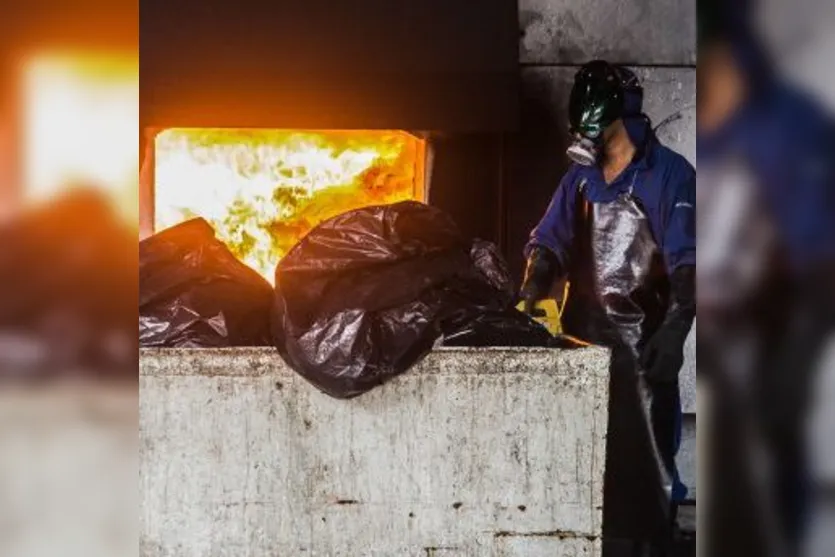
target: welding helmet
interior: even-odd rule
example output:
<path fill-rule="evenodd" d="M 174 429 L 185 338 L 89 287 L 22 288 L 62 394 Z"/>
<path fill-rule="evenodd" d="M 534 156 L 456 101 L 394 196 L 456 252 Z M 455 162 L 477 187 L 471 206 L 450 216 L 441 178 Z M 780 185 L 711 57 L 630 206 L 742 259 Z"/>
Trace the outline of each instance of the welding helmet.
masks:
<path fill-rule="evenodd" d="M 566 153 L 572 161 L 581 165 L 590 166 L 596 163 L 602 142 L 604 130 L 620 118 L 633 113 L 640 114 L 642 101 L 642 90 L 634 73 L 626 69 L 601 60 L 597 60 L 588 63 L 581 67 L 576 74 L 569 101 L 569 131 L 573 140 Z"/>

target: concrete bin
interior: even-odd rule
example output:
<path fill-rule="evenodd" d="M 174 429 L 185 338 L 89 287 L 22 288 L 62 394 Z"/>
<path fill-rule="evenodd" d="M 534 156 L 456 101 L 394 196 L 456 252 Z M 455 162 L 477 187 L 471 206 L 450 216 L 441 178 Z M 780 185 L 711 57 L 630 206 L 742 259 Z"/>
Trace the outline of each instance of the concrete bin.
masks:
<path fill-rule="evenodd" d="M 287 367 L 273 349 L 142 350 L 140 370 L 140 434 L 141 556 L 182 556 L 512 556 L 599 556 L 608 393 L 608 352 L 600 347 L 571 351 L 493 348 L 437 350 L 400 378 L 358 398 L 342 402 L 322 394 Z"/>

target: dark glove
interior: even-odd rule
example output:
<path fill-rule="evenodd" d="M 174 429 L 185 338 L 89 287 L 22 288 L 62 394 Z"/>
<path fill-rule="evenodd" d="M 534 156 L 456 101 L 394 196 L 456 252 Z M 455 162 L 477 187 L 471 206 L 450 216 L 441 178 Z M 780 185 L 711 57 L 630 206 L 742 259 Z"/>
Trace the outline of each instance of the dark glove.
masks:
<path fill-rule="evenodd" d="M 671 276 L 671 298 L 669 308 L 662 324 L 643 349 L 640 362 L 649 380 L 658 383 L 674 383 L 678 381 L 678 376 L 684 360 L 683 348 L 694 319 L 696 310 L 695 293 L 695 266 L 683 266 L 676 269 Z"/>
<path fill-rule="evenodd" d="M 524 312 L 534 317 L 536 303 L 546 298 L 550 292 L 556 278 L 561 275 L 560 261 L 552 251 L 544 247 L 536 246 L 531 252 L 527 262 L 525 277 L 520 292 L 520 296 L 524 302 Z"/>

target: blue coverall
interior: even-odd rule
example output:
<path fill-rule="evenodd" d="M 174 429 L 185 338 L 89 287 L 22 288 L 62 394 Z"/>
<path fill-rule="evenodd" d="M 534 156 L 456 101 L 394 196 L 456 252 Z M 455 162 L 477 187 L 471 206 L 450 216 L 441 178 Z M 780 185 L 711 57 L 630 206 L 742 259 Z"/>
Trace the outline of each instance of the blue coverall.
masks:
<path fill-rule="evenodd" d="M 801 92 L 775 81 L 758 88 L 758 93 L 719 130 L 709 135 L 700 132 L 697 143 L 699 158 L 707 163 L 729 156 L 741 158 L 754 176 L 757 186 L 777 232 L 792 270 L 801 274 L 814 267 L 835 260 L 835 126 L 831 118 L 809 98 Z"/>
<path fill-rule="evenodd" d="M 632 183 L 633 170 L 638 169 L 633 191 L 645 211 L 657 243 L 664 255 L 668 273 L 683 265 L 696 265 L 695 197 L 696 173 L 691 164 L 681 155 L 660 144 L 643 118 L 627 118 L 625 124 L 631 140 L 640 149 L 634 160 L 613 183 L 606 185 L 600 166 L 585 167 L 574 163 L 563 177 L 542 219 L 532 232 L 525 250 L 526 257 L 534 245 L 546 246 L 558 256 L 563 268 L 567 268 L 567 254 L 573 241 L 575 201 L 581 179 L 586 178 L 585 195 L 593 203 L 612 201 L 620 194 L 628 191 Z"/>
<path fill-rule="evenodd" d="M 774 293 L 767 305 L 798 307 L 796 313 L 812 307 L 820 314 L 831 313 L 831 281 L 835 263 L 835 120 L 809 96 L 765 72 L 755 73 L 750 60 L 757 60 L 756 45 L 744 43 L 735 45 L 737 61 L 749 82 L 751 95 L 740 109 L 718 130 L 708 135 L 702 132 L 698 136 L 699 158 L 707 165 L 729 159 L 743 162 L 753 178 L 754 185 L 770 222 L 777 234 L 778 250 L 786 264 L 784 269 L 770 267 L 769 272 L 788 271 L 796 291 Z M 788 359 L 768 354 L 775 369 L 765 374 L 758 368 L 756 393 L 767 393 L 759 418 L 773 445 L 772 457 L 778 470 L 776 485 L 778 511 L 791 543 L 798 544 L 805 528 L 810 501 L 810 481 L 804 445 L 803 421 L 818 364 L 816 359 L 832 325 L 813 315 L 803 314 L 807 326 L 790 336 L 791 328 L 778 336 Z M 706 182 L 702 187 L 707 188 L 721 187 L 721 183 Z"/>
<path fill-rule="evenodd" d="M 646 215 L 654 238 L 663 254 L 668 274 L 683 265 L 696 265 L 696 229 L 695 225 L 696 175 L 694 168 L 684 157 L 660 144 L 647 121 L 642 117 L 628 117 L 623 120 L 631 140 L 638 150 L 632 162 L 610 185 L 606 183 L 600 166 L 584 166 L 573 164 L 562 179 L 542 219 L 532 232 L 525 250 L 526 258 L 535 245 L 546 247 L 557 256 L 563 269 L 569 269 L 568 257 L 574 240 L 576 200 L 580 184 L 584 183 L 586 199 L 593 203 L 607 203 L 631 188 Z M 674 501 L 682 501 L 688 491 L 675 474 L 672 497 Z M 681 423 L 681 409 L 679 408 L 676 427 L 677 432 L 676 451 L 680 441 Z"/>

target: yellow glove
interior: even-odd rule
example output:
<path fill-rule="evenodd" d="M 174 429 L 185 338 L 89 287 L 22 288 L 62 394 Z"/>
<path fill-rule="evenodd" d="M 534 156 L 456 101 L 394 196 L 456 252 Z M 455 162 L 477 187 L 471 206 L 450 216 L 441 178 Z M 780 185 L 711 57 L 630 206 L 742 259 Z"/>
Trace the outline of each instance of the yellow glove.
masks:
<path fill-rule="evenodd" d="M 538 313 L 533 318 L 546 327 L 549 332 L 553 335 L 561 334 L 562 330 L 560 318 L 560 313 L 556 300 L 552 299 L 546 299 L 538 302 L 535 307 Z M 517 305 L 517 309 L 524 312 L 524 300 Z"/>

